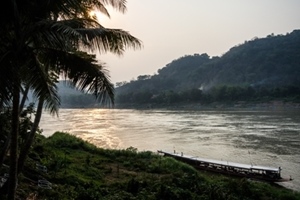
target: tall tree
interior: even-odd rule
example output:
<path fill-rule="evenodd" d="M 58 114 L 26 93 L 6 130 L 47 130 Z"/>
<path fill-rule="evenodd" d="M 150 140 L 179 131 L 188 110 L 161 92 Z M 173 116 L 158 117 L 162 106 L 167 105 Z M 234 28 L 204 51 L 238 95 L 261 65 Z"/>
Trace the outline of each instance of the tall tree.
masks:
<path fill-rule="evenodd" d="M 18 137 L 20 92 L 22 91 L 22 84 L 24 83 L 33 90 L 34 94 L 39 100 L 39 105 L 33 129 L 27 138 L 27 144 L 23 148 L 23 152 L 20 156 L 19 170 L 21 170 L 33 137 L 41 115 L 42 104 L 53 113 L 58 112 L 59 100 L 56 89 L 55 83 L 60 75 L 70 80 L 72 85 L 81 90 L 93 93 L 100 101 L 104 102 L 109 99 L 112 104 L 114 100 L 113 86 L 103 65 L 95 60 L 95 56 L 84 51 L 87 50 L 98 50 L 101 52 L 109 51 L 118 54 L 122 54 L 127 47 L 131 47 L 135 49 L 141 47 L 141 42 L 127 32 L 119 29 L 108 29 L 99 24 L 95 18 L 90 15 L 91 10 L 96 9 L 109 16 L 105 6 L 110 5 L 123 13 L 126 9 L 125 0 L 50 0 L 46 1 L 32 0 L 16 1 L 18 0 L 6 0 L 9 4 L 6 12 L 2 7 L 0 11 L 4 11 L 0 16 L 4 16 L 0 23 L 4 28 L 0 30 L 0 75 L 5 74 L 6 76 L 0 78 L 0 95 L 2 106 L 5 104 L 10 104 L 12 96 L 12 127 L 11 131 L 10 166 L 10 171 L 8 199 L 15 199 L 15 192 L 17 180 L 18 153 Z"/>

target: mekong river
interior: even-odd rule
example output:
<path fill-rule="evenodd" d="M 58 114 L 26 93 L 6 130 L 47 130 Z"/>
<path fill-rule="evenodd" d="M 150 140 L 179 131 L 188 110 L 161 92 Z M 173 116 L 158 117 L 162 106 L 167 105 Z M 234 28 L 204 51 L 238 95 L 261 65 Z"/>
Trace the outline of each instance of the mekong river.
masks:
<path fill-rule="evenodd" d="M 43 135 L 49 136 L 56 131 L 61 131 L 68 132 L 103 148 L 124 149 L 132 146 L 136 148 L 140 151 L 149 150 L 154 152 L 161 150 L 182 152 L 185 154 L 206 158 L 250 164 L 250 163 L 264 166 L 279 167 L 283 168 L 282 177 L 288 177 L 291 175 L 294 180 L 289 182 L 281 183 L 286 187 L 300 191 L 300 111 L 211 111 L 171 110 L 145 110 L 123 109 L 60 109 L 58 118 L 44 113 L 40 126 L 43 130 Z"/>

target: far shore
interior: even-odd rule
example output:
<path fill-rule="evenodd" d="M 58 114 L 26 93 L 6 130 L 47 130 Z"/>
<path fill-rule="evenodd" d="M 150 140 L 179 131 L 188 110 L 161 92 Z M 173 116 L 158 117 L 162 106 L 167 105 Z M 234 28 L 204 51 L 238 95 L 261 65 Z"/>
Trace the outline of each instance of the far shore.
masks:
<path fill-rule="evenodd" d="M 115 105 L 106 105 L 104 106 L 99 104 L 85 105 L 63 105 L 59 108 L 64 109 L 94 109 L 98 108 L 103 109 L 157 109 L 180 110 L 224 110 L 257 111 L 300 111 L 300 102 L 283 101 L 279 101 L 273 100 L 275 101 L 250 101 L 224 102 L 202 103 L 168 103 L 170 104 L 165 103 L 159 104 L 155 103 L 135 104 L 120 104 L 116 103 Z"/>
<path fill-rule="evenodd" d="M 116 104 L 114 108 L 121 109 L 173 109 L 178 110 L 176 109 L 185 110 L 244 110 L 249 111 L 253 110 L 254 111 L 264 110 L 273 111 L 271 110 L 278 111 L 293 111 L 297 110 L 297 112 L 300 108 L 300 103 L 288 102 L 279 101 L 261 102 L 252 102 L 240 101 L 238 102 L 228 102 L 230 103 L 222 102 L 215 102 L 207 104 L 195 103 L 186 104 L 188 103 L 171 104 Z"/>

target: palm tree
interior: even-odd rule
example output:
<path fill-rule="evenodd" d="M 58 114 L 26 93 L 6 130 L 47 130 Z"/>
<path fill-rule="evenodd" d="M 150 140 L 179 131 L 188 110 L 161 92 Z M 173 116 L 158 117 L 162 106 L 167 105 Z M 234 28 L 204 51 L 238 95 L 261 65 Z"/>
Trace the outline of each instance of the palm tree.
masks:
<path fill-rule="evenodd" d="M 5 72 L 6 76 L 4 80 L 0 79 L 0 94 L 1 102 L 9 104 L 12 96 L 12 122 L 10 156 L 10 173 L 8 199 L 14 199 L 17 179 L 18 153 L 18 143 L 19 111 L 20 95 L 22 83 L 24 83 L 33 90 L 35 96 L 39 99 L 39 103 L 36 117 L 33 128 L 27 139 L 27 143 L 23 148 L 22 153 L 19 158 L 19 172 L 21 169 L 26 157 L 34 137 L 35 131 L 40 119 L 43 105 L 53 113 L 57 112 L 59 104 L 55 83 L 60 75 L 62 75 L 70 80 L 72 84 L 80 90 L 93 93 L 100 101 L 104 102 L 108 99 L 113 104 L 113 86 L 110 81 L 107 72 L 102 64 L 97 62 L 94 55 L 84 52 L 85 49 L 90 50 L 98 50 L 101 52 L 109 51 L 118 54 L 122 54 L 127 47 L 139 48 L 142 44 L 138 39 L 132 36 L 128 32 L 118 29 L 108 29 L 102 26 L 94 18 L 89 15 L 90 10 L 95 8 L 107 15 L 109 15 L 104 5 L 110 5 L 122 12 L 126 9 L 125 4 L 126 0 L 103 0 L 97 1 L 93 0 L 77 1 L 79 0 L 18 1 L 12 0 L 10 6 L 11 12 L 7 15 L 12 17 L 6 23 L 2 21 L 1 24 L 6 28 L 1 30 L 0 44 L 5 45 L 0 48 L 0 73 Z"/>

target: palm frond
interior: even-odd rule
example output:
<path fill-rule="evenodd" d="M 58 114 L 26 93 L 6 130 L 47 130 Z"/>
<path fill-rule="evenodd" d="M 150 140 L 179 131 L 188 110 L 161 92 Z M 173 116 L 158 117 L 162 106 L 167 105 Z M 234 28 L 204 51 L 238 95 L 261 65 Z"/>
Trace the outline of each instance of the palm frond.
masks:
<path fill-rule="evenodd" d="M 82 47 L 93 51 L 98 50 L 102 53 L 105 52 L 110 52 L 114 53 L 118 55 L 122 55 L 126 48 L 138 49 L 142 47 L 141 41 L 127 32 L 120 29 L 108 29 L 103 27 L 94 20 L 92 19 L 74 19 L 70 20 L 64 20 L 56 22 L 55 21 L 47 20 L 42 21 L 36 24 L 28 33 L 33 33 L 28 37 L 32 37 L 30 41 L 34 41 L 36 48 L 41 44 L 46 47 L 58 48 L 66 51 L 70 51 L 70 49 L 66 49 L 66 47 L 71 48 L 72 46 L 76 48 Z M 96 26 L 99 28 L 88 28 L 90 27 L 94 27 Z M 67 40 L 70 43 L 67 46 Z"/>
<path fill-rule="evenodd" d="M 7 50 L 7 52 L 0 51 L 0 101 L 2 105 L 1 106 L 5 105 L 9 105 L 11 103 L 12 95 L 13 88 L 15 87 L 14 83 L 19 74 L 16 66 L 14 65 L 16 64 L 10 61 L 15 60 L 13 53 L 9 50 Z"/>
<path fill-rule="evenodd" d="M 45 108 L 49 110 L 51 114 L 57 114 L 60 103 L 60 100 L 58 96 L 57 88 L 55 84 L 58 77 L 53 74 L 49 74 L 45 68 L 46 66 L 42 64 L 34 54 L 33 53 L 31 58 L 29 58 L 29 62 L 26 66 L 26 67 L 21 68 L 21 73 L 26 74 L 26 76 L 23 76 L 23 80 L 33 90 L 33 95 L 37 98 L 43 98 L 45 102 Z"/>
<path fill-rule="evenodd" d="M 43 61 L 49 63 L 54 71 L 62 75 L 66 79 L 70 80 L 75 87 L 81 91 L 94 94 L 98 100 L 102 103 L 110 103 L 114 104 L 114 88 L 109 78 L 108 72 L 105 68 L 104 64 L 97 63 L 94 55 L 88 54 L 85 52 L 78 51 L 70 53 L 70 52 L 61 51 L 56 49 L 45 49 L 44 52 Z"/>
<path fill-rule="evenodd" d="M 109 5 L 118 10 L 122 12 L 126 10 L 125 2 L 121 1 L 113 0 L 109 1 L 93 0 L 49 0 L 47 1 L 38 1 L 32 6 L 36 6 L 33 8 L 35 16 L 41 18 L 45 18 L 45 13 L 48 13 L 48 19 L 50 15 L 52 19 L 59 19 L 57 18 L 65 19 L 69 19 L 81 17 L 90 17 L 90 12 L 93 10 L 97 10 L 106 16 L 110 17 L 109 13 L 105 6 Z"/>
<path fill-rule="evenodd" d="M 73 18 L 71 19 L 61 20 L 54 22 L 52 26 L 55 27 L 60 28 L 60 26 L 65 27 L 67 26 L 74 29 L 83 28 L 89 28 L 98 27 L 99 25 L 99 24 L 96 19 L 90 18 Z"/>
<path fill-rule="evenodd" d="M 109 52 L 107 51 L 114 53 L 118 55 L 122 55 L 124 52 L 126 48 L 140 49 L 142 46 L 142 42 L 138 39 L 127 32 L 120 29 L 109 29 L 102 27 L 98 28 L 87 28 L 75 29 L 82 35 L 83 41 L 82 45 L 86 48 L 93 51 L 95 50 L 99 50 L 101 52 Z"/>
<path fill-rule="evenodd" d="M 111 6 L 118 11 L 122 12 L 122 13 L 126 12 L 127 9 L 126 6 L 127 1 L 125 0 L 101 0 L 101 2 L 105 5 L 109 5 Z"/>
<path fill-rule="evenodd" d="M 95 0 L 97 1 L 92 0 L 92 3 L 90 3 L 90 8 L 88 9 L 89 13 L 91 11 L 96 10 L 100 12 L 106 16 L 110 18 L 110 15 L 104 4 L 100 1 Z"/>
<path fill-rule="evenodd" d="M 25 32 L 26 35 L 24 37 L 29 39 L 27 41 L 28 45 L 34 46 L 35 49 L 43 48 L 45 47 L 49 47 L 56 48 L 68 51 L 73 41 L 77 41 L 79 40 L 77 39 L 82 37 L 75 29 L 66 24 L 59 22 L 48 20 L 43 20 L 28 28 Z M 77 26 L 81 27 L 78 21 Z M 74 27 L 75 23 L 73 22 Z"/>

